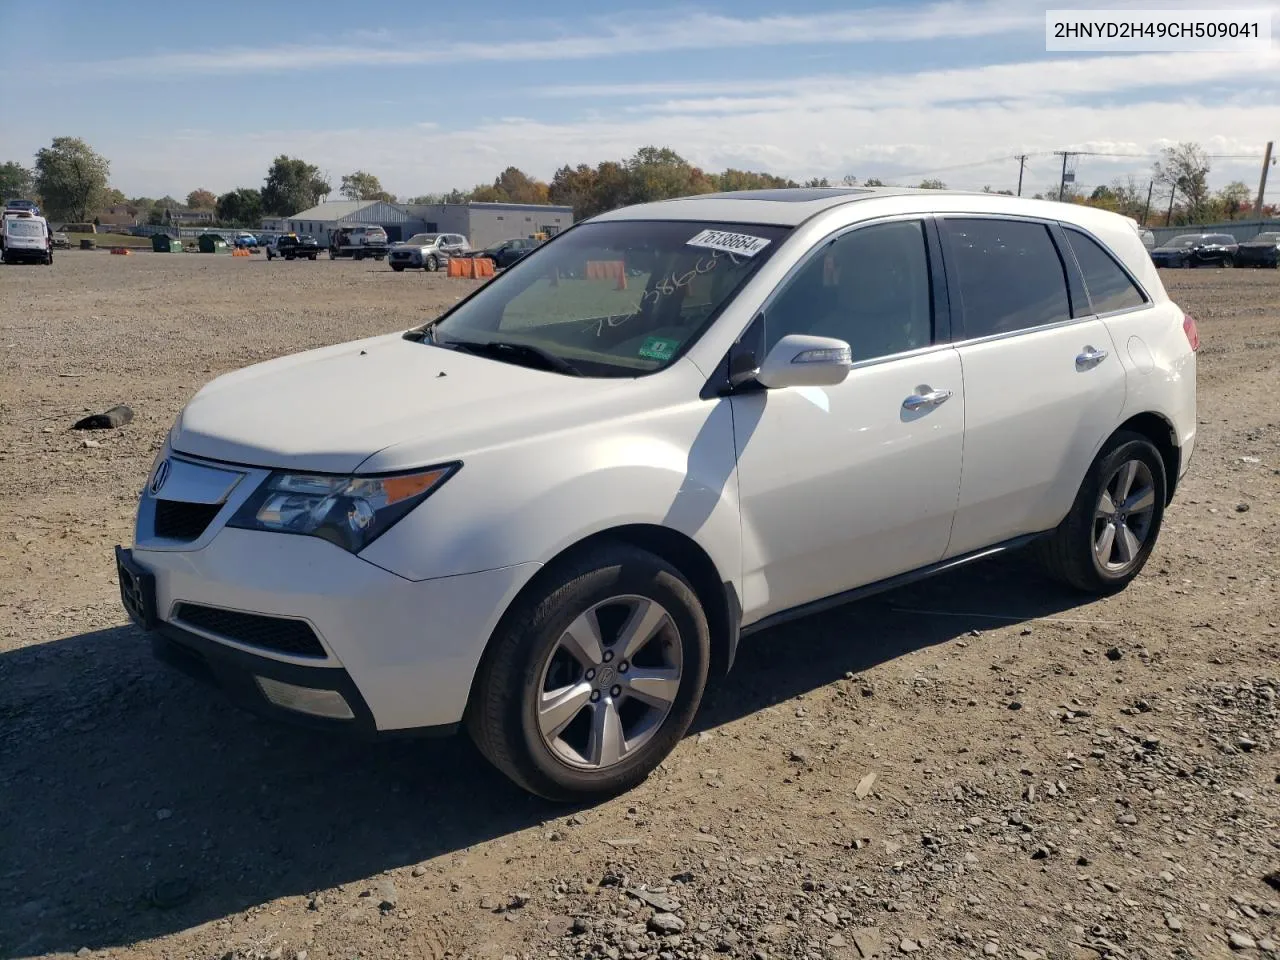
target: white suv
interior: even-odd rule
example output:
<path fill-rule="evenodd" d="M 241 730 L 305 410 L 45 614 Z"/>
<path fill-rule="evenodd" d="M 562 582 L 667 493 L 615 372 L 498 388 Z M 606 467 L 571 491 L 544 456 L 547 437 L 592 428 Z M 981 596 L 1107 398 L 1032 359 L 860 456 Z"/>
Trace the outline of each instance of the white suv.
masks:
<path fill-rule="evenodd" d="M 214 380 L 187 404 L 160 451 L 141 498 L 133 549 L 117 549 L 123 601 L 165 657 L 216 680 L 248 707 L 336 729 L 439 732 L 465 725 L 486 756 L 529 791 L 561 800 L 615 792 L 643 780 L 688 730 L 710 674 L 727 668 L 744 633 L 1026 543 L 1067 584 L 1099 595 L 1123 588 L 1144 566 L 1196 439 L 1196 325 L 1168 297 L 1131 220 L 1085 207 L 998 196 L 925 191 L 796 189 L 702 196 L 611 211 L 564 232 L 425 326 L 265 362 Z"/>

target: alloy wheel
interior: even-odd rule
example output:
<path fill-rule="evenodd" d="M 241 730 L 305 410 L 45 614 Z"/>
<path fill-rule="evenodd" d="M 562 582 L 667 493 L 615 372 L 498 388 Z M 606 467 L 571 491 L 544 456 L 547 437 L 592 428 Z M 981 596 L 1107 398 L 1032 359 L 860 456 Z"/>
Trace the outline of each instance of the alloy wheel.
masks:
<path fill-rule="evenodd" d="M 597 603 L 577 617 L 562 634 L 543 663 L 534 706 L 538 732 L 546 746 L 563 762 L 578 769 L 600 771 L 613 767 L 643 748 L 661 728 L 675 702 L 682 680 L 683 657 L 681 637 L 669 612 L 655 600 L 635 595 L 622 595 Z"/>
<path fill-rule="evenodd" d="M 1137 563 L 1152 527 L 1156 504 L 1156 489 L 1151 470 L 1145 462 L 1134 459 L 1120 465 L 1103 487 L 1096 507 L 1093 529 L 1094 554 L 1099 567 L 1109 575 L 1123 575 Z"/>

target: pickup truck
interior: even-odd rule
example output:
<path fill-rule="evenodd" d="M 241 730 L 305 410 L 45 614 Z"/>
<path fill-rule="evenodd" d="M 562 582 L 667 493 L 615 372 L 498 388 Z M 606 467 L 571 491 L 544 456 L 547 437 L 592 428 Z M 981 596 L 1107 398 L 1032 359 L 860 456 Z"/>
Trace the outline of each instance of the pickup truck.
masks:
<path fill-rule="evenodd" d="M 268 261 L 277 257 L 287 260 L 305 258 L 312 261 L 316 260 L 321 249 L 319 243 L 311 236 L 300 236 L 289 234 L 278 237 L 267 246 L 266 251 Z"/>
<path fill-rule="evenodd" d="M 387 257 L 389 246 L 388 234 L 381 226 L 362 226 L 345 227 L 334 230 L 330 237 L 328 250 L 330 259 L 349 257 L 356 260 L 371 258 L 382 260 Z"/>

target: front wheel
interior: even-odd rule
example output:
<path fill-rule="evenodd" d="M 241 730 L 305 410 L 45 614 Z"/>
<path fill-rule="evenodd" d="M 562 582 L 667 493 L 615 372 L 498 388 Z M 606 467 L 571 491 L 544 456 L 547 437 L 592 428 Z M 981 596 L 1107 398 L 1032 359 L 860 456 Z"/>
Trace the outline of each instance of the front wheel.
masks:
<path fill-rule="evenodd" d="M 467 711 L 467 728 L 482 753 L 506 775 L 531 792 L 551 800 L 574 801 L 620 793 L 642 782 L 680 741 L 695 715 L 706 683 L 710 647 L 707 620 L 694 590 L 678 570 L 649 552 L 620 544 L 601 548 L 562 568 L 505 616 L 483 660 Z"/>
<path fill-rule="evenodd" d="M 401 272 L 405 269 L 403 265 L 391 264 L 392 270 L 396 272 Z"/>
<path fill-rule="evenodd" d="M 317 260 L 317 254 L 308 254 L 308 260 L 313 262 Z"/>
<path fill-rule="evenodd" d="M 436 272 L 439 268 L 439 260 L 434 256 L 428 256 L 424 264 L 424 270 L 431 272 Z"/>
<path fill-rule="evenodd" d="M 1164 463 L 1155 446 L 1143 435 L 1126 431 L 1118 433 L 1094 460 L 1069 513 L 1056 530 L 1033 545 L 1038 559 L 1050 575 L 1076 588 L 1095 594 L 1109 594 L 1121 590 L 1139 574 L 1154 548 L 1161 526 L 1166 499 L 1167 481 Z"/>

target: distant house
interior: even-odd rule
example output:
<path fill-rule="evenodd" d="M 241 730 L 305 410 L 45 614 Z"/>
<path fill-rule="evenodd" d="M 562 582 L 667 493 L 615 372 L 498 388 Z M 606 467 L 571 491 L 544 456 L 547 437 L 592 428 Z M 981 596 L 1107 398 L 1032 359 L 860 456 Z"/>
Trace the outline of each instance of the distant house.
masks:
<path fill-rule="evenodd" d="M 100 226 L 131 227 L 136 226 L 139 221 L 134 208 L 126 204 L 117 204 L 107 207 L 96 215 L 97 222 Z"/>
<path fill-rule="evenodd" d="M 270 217 L 262 220 L 262 229 L 269 232 L 294 233 L 313 236 L 323 245 L 327 245 L 330 235 L 341 226 L 357 224 L 381 225 L 392 242 L 405 239 L 416 233 L 450 232 L 465 235 L 473 248 L 481 249 L 504 240 L 526 237 L 539 233 L 552 235 L 573 224 L 573 208 L 565 206 L 489 203 L 414 205 L 395 204 L 381 201 L 328 201 L 287 217 Z"/>
<path fill-rule="evenodd" d="M 186 224 L 197 225 L 213 223 L 217 217 L 213 211 L 195 210 L 183 208 L 168 208 L 165 212 L 165 221 L 174 224 Z"/>

